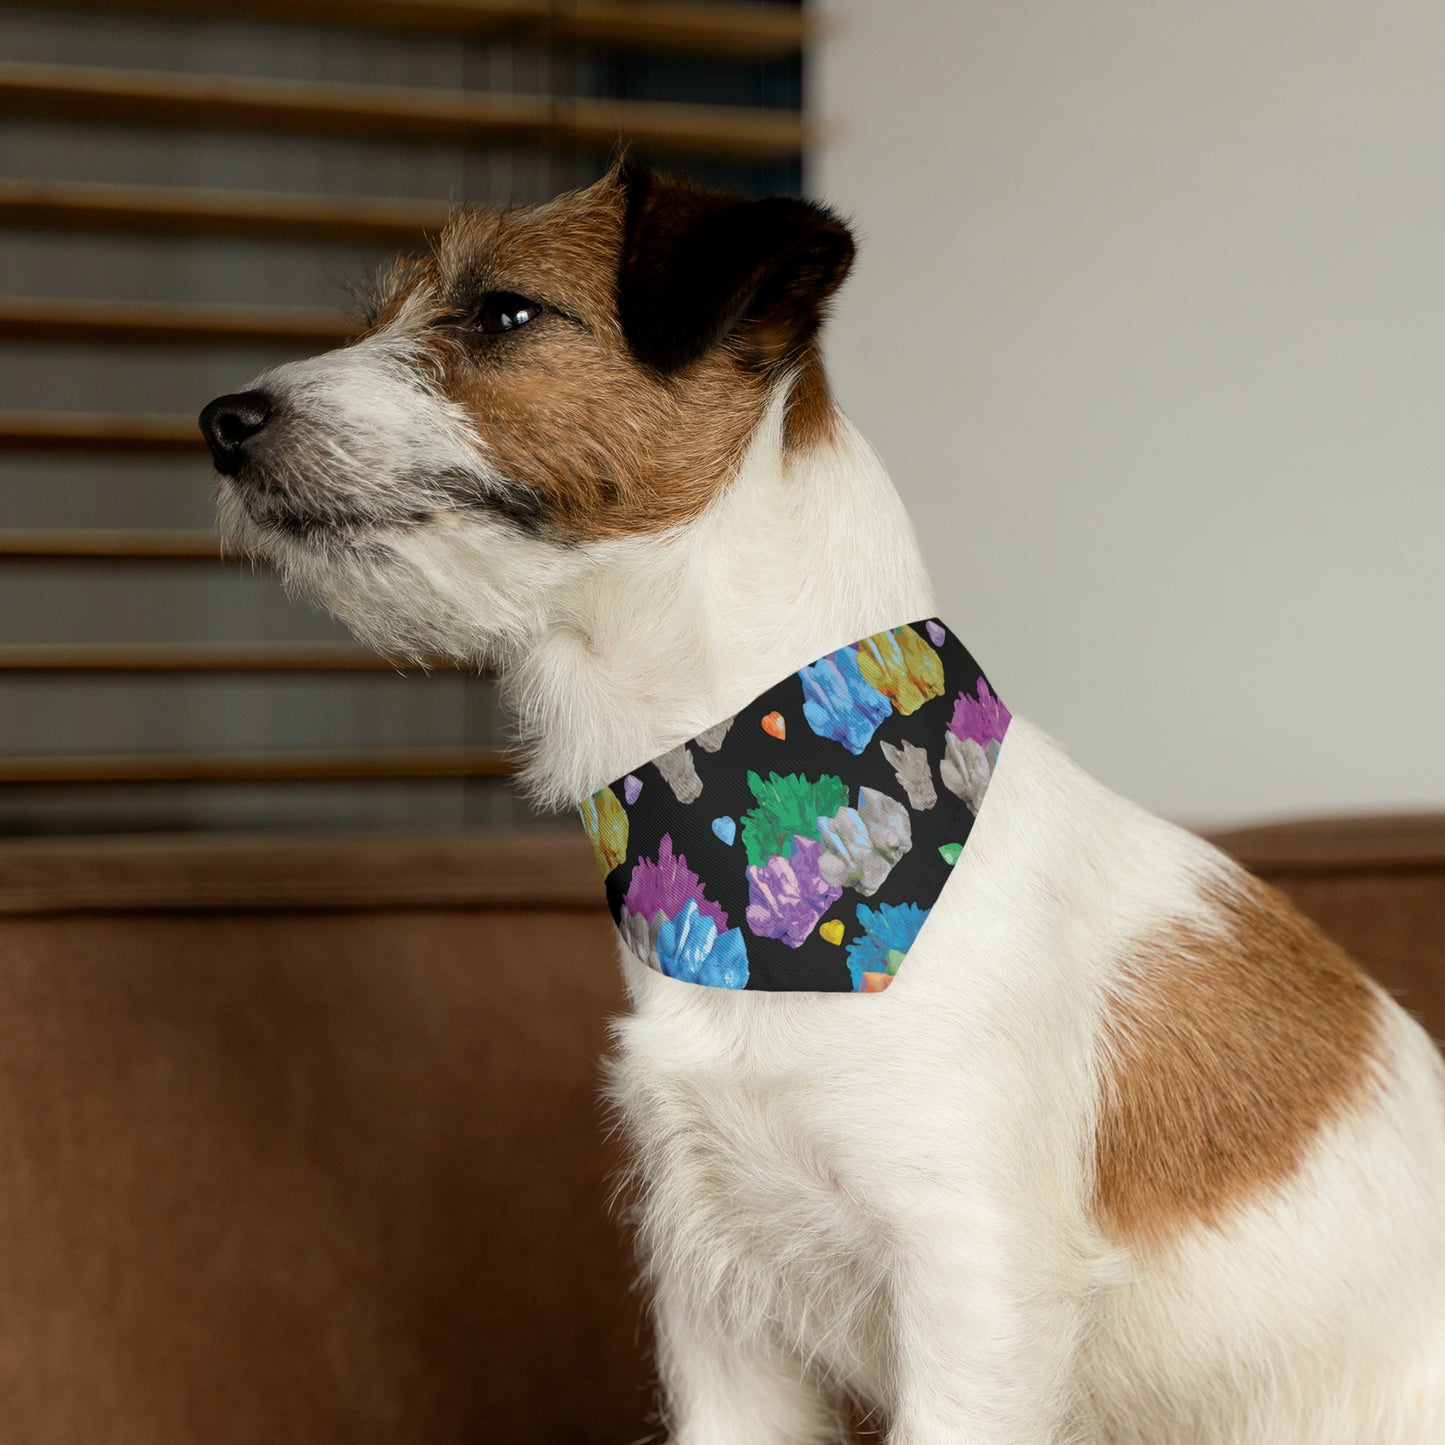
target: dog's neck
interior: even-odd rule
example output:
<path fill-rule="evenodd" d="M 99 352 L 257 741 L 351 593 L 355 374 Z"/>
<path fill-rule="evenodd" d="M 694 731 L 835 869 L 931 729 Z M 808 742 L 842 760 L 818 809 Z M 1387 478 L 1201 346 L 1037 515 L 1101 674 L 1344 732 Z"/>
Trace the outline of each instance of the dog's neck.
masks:
<path fill-rule="evenodd" d="M 830 440 L 793 455 L 784 444 L 781 398 L 766 417 L 728 490 L 699 519 L 671 536 L 602 544 L 590 554 L 591 564 L 554 591 L 545 629 L 502 674 L 503 688 L 519 720 L 529 791 L 551 806 L 575 805 L 602 785 L 731 715 L 780 678 L 841 645 L 934 611 L 933 594 L 909 520 L 879 458 L 841 415 Z"/>

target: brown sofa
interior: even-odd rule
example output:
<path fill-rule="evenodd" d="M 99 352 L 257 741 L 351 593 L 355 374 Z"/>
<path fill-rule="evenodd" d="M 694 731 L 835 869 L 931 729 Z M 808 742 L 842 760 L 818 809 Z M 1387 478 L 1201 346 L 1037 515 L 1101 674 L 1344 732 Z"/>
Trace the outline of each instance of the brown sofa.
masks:
<path fill-rule="evenodd" d="M 644 1328 L 625 1247 L 604 1206 L 613 1157 L 596 1093 L 608 1014 L 621 1002 L 610 925 L 581 833 L 442 840 L 205 837 L 0 843 L 0 1439 L 34 1445 L 470 1444 L 623 1445 L 655 1429 Z M 1289 892 L 1441 1034 L 1445 1034 L 1445 817 L 1316 822 L 1235 832 L 1219 840 Z"/>

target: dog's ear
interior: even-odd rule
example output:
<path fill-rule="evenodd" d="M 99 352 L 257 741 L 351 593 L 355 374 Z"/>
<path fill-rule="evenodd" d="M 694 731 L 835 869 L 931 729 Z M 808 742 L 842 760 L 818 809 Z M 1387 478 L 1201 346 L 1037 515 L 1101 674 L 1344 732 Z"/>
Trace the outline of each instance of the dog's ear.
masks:
<path fill-rule="evenodd" d="M 619 316 L 626 339 L 637 359 L 666 374 L 687 365 L 729 337 L 735 337 L 749 359 L 764 365 L 792 360 L 816 331 L 823 318 L 826 302 L 845 277 L 854 256 L 854 242 L 844 222 L 824 207 L 786 197 L 751 201 L 704 189 L 623 160 L 616 173 L 627 199 L 618 284 Z"/>

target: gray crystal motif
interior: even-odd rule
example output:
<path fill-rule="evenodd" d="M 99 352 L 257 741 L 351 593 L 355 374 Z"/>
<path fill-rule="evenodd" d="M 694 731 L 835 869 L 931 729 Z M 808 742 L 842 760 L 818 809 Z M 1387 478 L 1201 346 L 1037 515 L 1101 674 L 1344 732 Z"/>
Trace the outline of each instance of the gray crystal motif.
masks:
<path fill-rule="evenodd" d="M 999 742 L 991 739 L 986 750 L 970 737 L 961 739 L 950 731 L 946 735 L 945 754 L 940 766 L 940 772 L 944 785 L 964 802 L 976 816 L 980 807 L 999 753 Z"/>
<path fill-rule="evenodd" d="M 905 740 L 900 748 L 884 740 L 881 744 L 883 754 L 896 773 L 899 782 L 906 791 L 910 805 L 916 811 L 928 810 L 936 804 L 937 796 L 926 749 Z"/>
<path fill-rule="evenodd" d="M 730 717 L 698 734 L 694 741 L 705 751 L 709 753 L 716 753 L 722 745 L 735 719 Z"/>
<path fill-rule="evenodd" d="M 680 803 L 691 803 L 701 795 L 702 787 L 691 752 L 687 744 L 683 743 L 654 760 L 658 771 L 669 786 Z"/>
<path fill-rule="evenodd" d="M 852 888 L 864 896 L 872 896 L 886 879 L 896 863 L 911 847 L 911 828 L 908 811 L 900 802 L 865 786 L 860 789 L 858 809 L 844 807 L 831 819 L 819 819 L 819 839 L 822 850 L 819 859 L 819 872 L 824 879 L 835 886 Z"/>

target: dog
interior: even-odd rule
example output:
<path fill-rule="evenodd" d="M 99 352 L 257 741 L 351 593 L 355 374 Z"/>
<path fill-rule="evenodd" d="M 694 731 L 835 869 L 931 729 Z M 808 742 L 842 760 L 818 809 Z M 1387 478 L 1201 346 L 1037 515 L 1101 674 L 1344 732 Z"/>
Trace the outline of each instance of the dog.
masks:
<path fill-rule="evenodd" d="M 618 1023 L 610 1086 L 637 1161 L 639 1246 L 652 1297 L 666 1425 L 674 1445 L 807 1445 L 840 1439 L 847 1399 L 865 1402 L 895 1445 L 1418 1445 L 1445 1440 L 1445 1067 L 1424 1031 L 1282 898 L 1200 839 L 1110 794 L 1037 729 L 1015 717 L 962 824 L 970 829 L 896 974 L 870 971 L 878 996 L 820 988 L 705 987 L 657 967 L 658 934 L 624 932 L 620 953 L 632 1012 Z M 526 210 L 458 212 L 431 254 L 389 272 L 357 342 L 272 371 L 201 413 L 218 474 L 222 530 L 387 653 L 493 666 L 518 725 L 527 786 L 546 804 L 597 808 L 614 779 L 666 797 L 718 727 L 805 670 L 866 639 L 944 636 L 912 528 L 881 463 L 833 402 L 819 354 L 819 328 L 855 253 L 845 222 L 810 202 L 728 197 L 622 159 L 595 185 Z M 891 800 L 917 818 L 943 781 L 923 758 L 906 804 L 902 743 Z M 722 910 L 687 925 L 720 954 Z M 760 948 L 750 906 L 737 949 Z"/>

